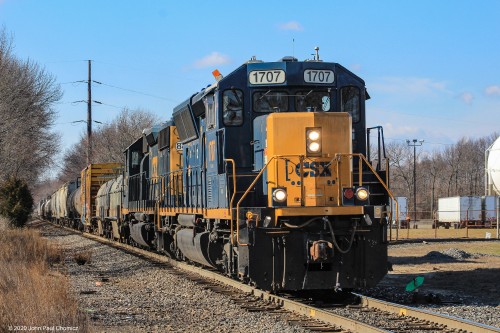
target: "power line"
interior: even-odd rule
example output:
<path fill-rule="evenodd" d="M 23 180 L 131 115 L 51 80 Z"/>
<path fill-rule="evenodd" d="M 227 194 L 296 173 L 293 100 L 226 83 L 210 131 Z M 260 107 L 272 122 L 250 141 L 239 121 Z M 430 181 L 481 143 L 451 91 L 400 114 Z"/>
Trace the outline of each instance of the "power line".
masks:
<path fill-rule="evenodd" d="M 171 99 L 155 95 L 138 91 L 136 90 L 125 88 L 120 87 L 104 83 L 99 83 L 105 86 L 111 87 L 117 89 L 125 91 L 127 91 L 143 95 L 151 97 L 168 101 L 176 103 L 178 103 L 178 101 Z"/>

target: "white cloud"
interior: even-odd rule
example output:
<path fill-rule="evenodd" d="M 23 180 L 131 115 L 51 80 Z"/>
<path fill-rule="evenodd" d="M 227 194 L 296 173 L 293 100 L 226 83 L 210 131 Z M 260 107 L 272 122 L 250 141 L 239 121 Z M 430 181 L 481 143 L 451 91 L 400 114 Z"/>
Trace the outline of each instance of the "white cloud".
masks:
<path fill-rule="evenodd" d="M 370 84 L 370 89 L 382 92 L 391 93 L 421 95 L 423 94 L 444 93 L 450 94 L 451 92 L 447 87 L 446 81 L 435 81 L 429 78 L 407 77 L 389 77 L 387 78 L 382 78 L 377 82 Z"/>
<path fill-rule="evenodd" d="M 226 64 L 230 62 L 230 58 L 228 56 L 215 51 L 210 54 L 194 62 L 193 67 L 196 68 L 203 68 L 212 67 L 214 66 Z"/>
<path fill-rule="evenodd" d="M 491 96 L 500 96 L 500 86 L 494 85 L 490 86 L 488 86 L 485 90 L 486 95 Z"/>
<path fill-rule="evenodd" d="M 459 95 L 459 97 L 460 99 L 467 104 L 471 104 L 474 98 L 473 94 L 469 92 L 464 92 Z"/>
<path fill-rule="evenodd" d="M 288 21 L 290 22 L 283 23 L 279 25 L 279 29 L 282 30 L 283 30 L 302 31 L 303 29 L 302 25 L 299 22 L 295 21 Z"/>

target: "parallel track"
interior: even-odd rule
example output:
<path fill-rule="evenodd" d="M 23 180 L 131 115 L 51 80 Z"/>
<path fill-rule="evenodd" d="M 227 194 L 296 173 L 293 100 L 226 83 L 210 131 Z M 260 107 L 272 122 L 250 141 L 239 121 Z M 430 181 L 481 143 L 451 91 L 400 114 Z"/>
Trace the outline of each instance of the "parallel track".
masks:
<path fill-rule="evenodd" d="M 173 268 L 178 268 L 171 271 L 175 274 L 185 277 L 213 291 L 227 295 L 236 303 L 248 311 L 261 311 L 272 314 L 277 313 L 289 312 L 288 321 L 293 325 L 297 325 L 315 332 L 350 332 L 369 333 L 392 332 L 434 332 L 487 333 L 500 332 L 497 328 L 459 318 L 448 316 L 425 310 L 405 306 L 358 295 L 361 301 L 359 305 L 349 306 L 350 311 L 361 313 L 357 316 L 367 321 L 367 316 L 371 315 L 378 320 L 373 326 L 364 322 L 333 313 L 338 309 L 338 305 L 318 304 L 312 299 L 303 299 L 291 296 L 279 296 L 242 283 L 224 275 L 217 271 L 199 267 L 175 260 L 163 255 L 100 237 L 96 235 L 76 231 L 70 228 L 54 225 L 66 230 L 121 250 L 133 255 Z"/>

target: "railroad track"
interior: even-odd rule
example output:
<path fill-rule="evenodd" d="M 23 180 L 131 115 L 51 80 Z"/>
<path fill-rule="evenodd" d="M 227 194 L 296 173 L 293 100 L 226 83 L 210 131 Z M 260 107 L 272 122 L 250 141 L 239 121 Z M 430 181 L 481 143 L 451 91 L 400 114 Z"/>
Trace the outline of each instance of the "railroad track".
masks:
<path fill-rule="evenodd" d="M 174 260 L 166 256 L 160 254 L 113 241 L 94 235 L 77 231 L 70 228 L 54 225 L 55 226 L 107 245 L 152 262 L 156 265 L 171 268 L 170 272 L 195 282 L 207 289 L 227 296 L 235 303 L 247 311 L 260 311 L 270 315 L 286 313 L 289 324 L 299 326 L 314 332 L 335 332 L 368 333 L 391 332 L 411 333 L 424 332 L 461 333 L 485 333 L 500 332 L 498 328 L 454 317 L 444 315 L 433 312 L 379 300 L 361 295 L 356 295 L 360 301 L 354 305 L 341 306 L 335 302 L 329 303 L 321 299 L 297 296 L 292 294 L 276 295 L 242 283 L 223 275 L 218 271 L 202 268 Z"/>

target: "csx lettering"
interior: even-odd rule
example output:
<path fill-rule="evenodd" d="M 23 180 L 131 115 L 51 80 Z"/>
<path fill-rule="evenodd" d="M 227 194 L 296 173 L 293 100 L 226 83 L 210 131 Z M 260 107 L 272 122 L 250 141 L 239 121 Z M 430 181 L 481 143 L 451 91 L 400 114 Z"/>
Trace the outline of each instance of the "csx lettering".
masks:
<path fill-rule="evenodd" d="M 303 165 L 303 176 L 304 178 L 309 177 L 327 177 L 331 176 L 331 171 L 329 167 L 329 163 L 327 162 L 304 162 Z M 300 178 L 300 173 L 301 165 L 297 164 L 295 168 L 295 172 Z"/>

